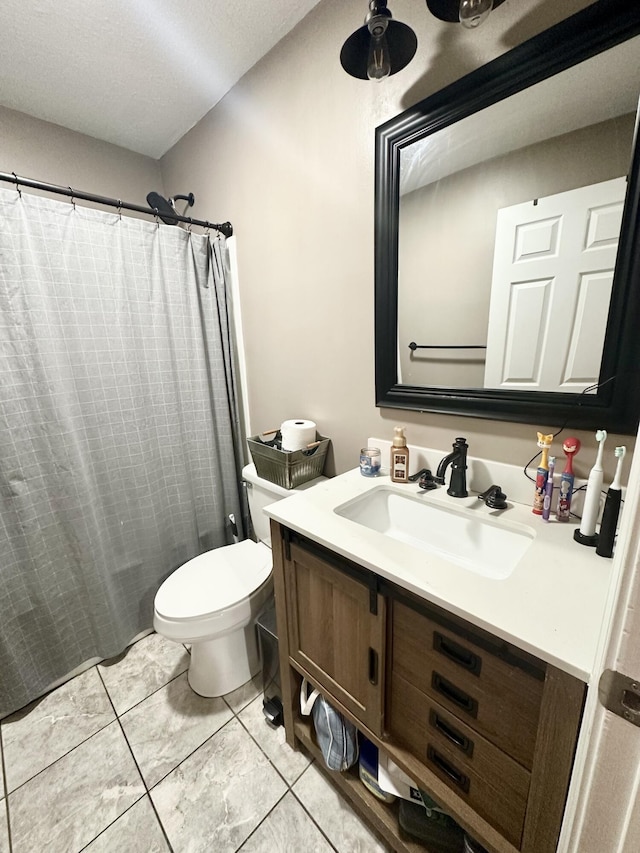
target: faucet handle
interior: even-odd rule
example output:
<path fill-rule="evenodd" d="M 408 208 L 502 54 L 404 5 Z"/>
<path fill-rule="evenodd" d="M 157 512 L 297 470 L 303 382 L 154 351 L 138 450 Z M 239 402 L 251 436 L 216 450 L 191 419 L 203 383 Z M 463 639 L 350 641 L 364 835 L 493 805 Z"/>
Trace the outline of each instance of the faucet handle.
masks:
<path fill-rule="evenodd" d="M 424 476 L 431 476 L 431 472 L 428 468 L 423 468 L 408 477 L 408 482 L 415 482 Z"/>
<path fill-rule="evenodd" d="M 430 470 L 426 470 L 422 475 L 419 480 L 418 484 L 420 489 L 427 490 L 431 490 L 437 488 L 437 482 Z"/>
<path fill-rule="evenodd" d="M 425 490 L 429 490 L 437 488 L 437 483 L 431 471 L 431 470 L 424 468 L 415 474 L 410 476 L 408 479 L 411 483 L 417 481 L 420 488 Z"/>
<path fill-rule="evenodd" d="M 493 484 L 484 492 L 478 495 L 478 499 L 484 501 L 487 507 L 494 509 L 503 509 L 507 508 L 507 504 L 506 500 L 507 496 L 502 490 L 499 485 Z"/>

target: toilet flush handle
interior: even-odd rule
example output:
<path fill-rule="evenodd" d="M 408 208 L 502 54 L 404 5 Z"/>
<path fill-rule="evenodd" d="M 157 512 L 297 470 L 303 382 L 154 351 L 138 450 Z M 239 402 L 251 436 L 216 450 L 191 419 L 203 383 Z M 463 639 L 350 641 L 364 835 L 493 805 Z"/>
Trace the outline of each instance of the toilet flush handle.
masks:
<path fill-rule="evenodd" d="M 238 528 L 236 522 L 234 513 L 229 513 L 228 517 L 234 541 L 234 544 L 238 543 L 239 539 L 238 532 Z"/>

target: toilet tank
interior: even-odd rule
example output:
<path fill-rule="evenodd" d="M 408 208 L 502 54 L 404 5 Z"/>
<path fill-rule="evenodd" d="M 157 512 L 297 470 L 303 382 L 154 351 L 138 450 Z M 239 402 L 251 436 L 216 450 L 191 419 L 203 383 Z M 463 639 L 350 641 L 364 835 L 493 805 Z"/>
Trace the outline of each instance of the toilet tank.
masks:
<path fill-rule="evenodd" d="M 327 478 L 321 476 L 303 484 L 294 489 L 289 490 L 257 475 L 255 465 L 251 463 L 243 468 L 242 475 L 247 485 L 249 509 L 254 530 L 257 538 L 271 547 L 270 528 L 270 519 L 264 514 L 263 509 L 267 506 L 277 501 L 291 496 L 299 491 L 307 489 Z"/>

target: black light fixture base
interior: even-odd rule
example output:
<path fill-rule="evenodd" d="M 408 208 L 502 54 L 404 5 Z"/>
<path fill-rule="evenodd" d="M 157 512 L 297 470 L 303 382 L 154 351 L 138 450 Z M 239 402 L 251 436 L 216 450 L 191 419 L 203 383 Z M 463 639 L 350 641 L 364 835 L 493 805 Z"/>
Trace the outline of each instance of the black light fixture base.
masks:
<path fill-rule="evenodd" d="M 426 4 L 430 12 L 439 19 L 446 22 L 460 23 L 459 12 L 459 8 L 460 4 L 459 0 L 426 0 Z M 494 9 L 503 3 L 505 0 L 493 0 L 493 7 Z"/>
<path fill-rule="evenodd" d="M 416 53 L 417 47 L 417 37 L 410 27 L 398 21 L 389 20 L 386 31 L 386 36 L 391 64 L 391 76 L 406 67 Z M 345 41 L 340 54 L 340 61 L 343 68 L 347 73 L 356 78 L 368 80 L 367 72 L 371 34 L 366 24 L 357 30 Z"/>

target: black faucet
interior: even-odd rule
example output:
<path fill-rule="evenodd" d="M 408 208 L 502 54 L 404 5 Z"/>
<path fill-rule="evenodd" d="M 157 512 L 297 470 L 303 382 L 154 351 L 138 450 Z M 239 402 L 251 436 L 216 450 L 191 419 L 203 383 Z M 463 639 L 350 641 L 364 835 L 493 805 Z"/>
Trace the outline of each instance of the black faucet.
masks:
<path fill-rule="evenodd" d="M 436 472 L 435 481 L 442 485 L 445 481 L 445 475 L 447 467 L 451 464 L 451 470 L 450 485 L 447 490 L 447 494 L 453 497 L 463 498 L 468 496 L 466 485 L 467 456 L 468 446 L 465 438 L 459 437 L 455 439 L 452 452 L 443 458 L 439 464 Z"/>

